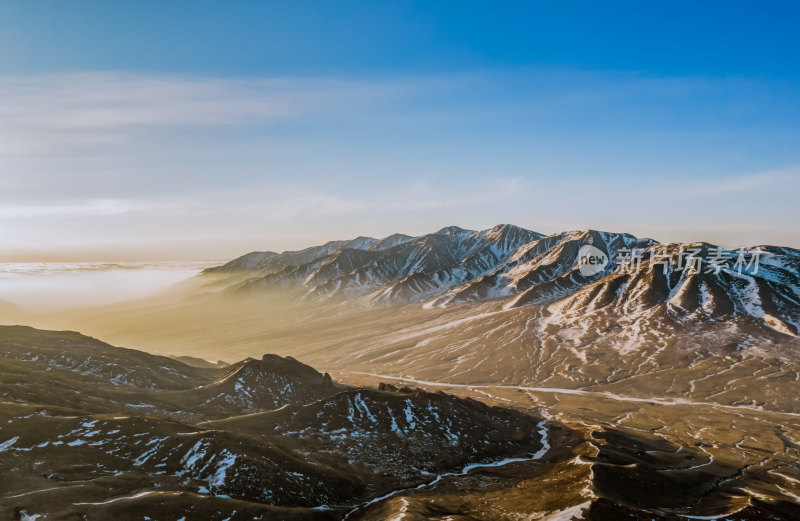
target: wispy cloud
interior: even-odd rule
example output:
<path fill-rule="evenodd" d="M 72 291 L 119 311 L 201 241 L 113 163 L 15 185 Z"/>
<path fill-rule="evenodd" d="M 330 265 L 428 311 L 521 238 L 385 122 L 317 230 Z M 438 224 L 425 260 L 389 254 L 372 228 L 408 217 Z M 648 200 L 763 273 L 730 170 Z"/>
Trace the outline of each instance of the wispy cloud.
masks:
<path fill-rule="evenodd" d="M 126 137 L 163 128 L 228 126 L 291 120 L 334 112 L 365 110 L 376 103 L 404 97 L 411 86 L 405 82 L 368 82 L 322 78 L 253 78 L 233 79 L 100 73 L 73 74 L 18 77 L 0 76 L 0 154 L 27 154 L 71 150 L 78 146 L 114 144 Z"/>
<path fill-rule="evenodd" d="M 737 176 L 722 180 L 712 185 L 706 185 L 703 189 L 708 193 L 731 192 L 745 193 L 757 190 L 766 190 L 771 191 L 776 189 L 797 191 L 800 187 L 800 167 L 796 168 L 778 170 L 754 173 L 749 175 Z"/>
<path fill-rule="evenodd" d="M 670 179 L 650 179 L 631 189 L 624 188 L 620 189 L 618 195 L 640 198 L 656 198 L 671 197 L 684 199 L 689 198 L 697 199 L 763 195 L 779 193 L 783 195 L 800 192 L 800 166 L 782 169 L 733 175 L 723 175 L 707 176 L 699 179 L 688 176 L 674 176 Z"/>
<path fill-rule="evenodd" d="M 482 205 L 492 205 L 501 201 L 521 203 L 525 200 L 528 183 L 519 178 L 492 177 L 476 181 L 465 182 L 458 186 L 448 186 L 422 181 L 413 181 L 388 190 L 367 187 L 357 191 L 325 190 L 306 184 L 289 184 L 235 188 L 188 194 L 180 199 L 156 199 L 117 201 L 116 203 L 127 212 L 142 212 L 151 215 L 188 218 L 192 216 L 203 215 L 224 222 L 236 218 L 242 227 L 256 223 L 283 223 L 312 222 L 322 219 L 346 217 L 356 219 L 369 219 L 372 215 L 405 214 L 411 212 L 460 211 Z"/>
<path fill-rule="evenodd" d="M 151 211 L 155 208 L 153 202 L 123 200 L 119 199 L 93 199 L 65 204 L 7 204 L 0 207 L 0 220 L 9 219 L 12 223 L 14 219 L 29 218 L 85 217 L 112 216 L 144 211 Z"/>

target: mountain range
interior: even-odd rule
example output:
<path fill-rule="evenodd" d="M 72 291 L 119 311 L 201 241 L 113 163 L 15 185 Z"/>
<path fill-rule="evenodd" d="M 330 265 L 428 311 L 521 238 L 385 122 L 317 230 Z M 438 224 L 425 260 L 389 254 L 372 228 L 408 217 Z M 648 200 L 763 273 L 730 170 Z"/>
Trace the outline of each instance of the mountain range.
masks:
<path fill-rule="evenodd" d="M 381 239 L 362 237 L 347 241 L 335 241 L 298 251 L 249 253 L 224 265 L 206 270 L 205 275 L 233 275 L 228 292 L 253 294 L 284 290 L 297 290 L 303 300 L 363 300 L 380 304 L 422 303 L 430 307 L 477 301 L 503 300 L 506 307 L 537 305 L 589 313 L 608 308 L 625 315 L 658 307 L 671 316 L 682 319 L 694 315 L 711 320 L 723 320 L 742 315 L 782 333 L 797 337 L 800 323 L 800 250 L 762 245 L 730 251 L 708 243 L 664 244 L 623 233 L 612 233 L 593 230 L 561 233 L 547 236 L 505 223 L 480 232 L 452 226 L 418 237 L 397 234 Z M 584 275 L 579 264 L 581 249 L 591 245 L 608 258 L 607 264 L 598 272 Z"/>
<path fill-rule="evenodd" d="M 216 267 L 149 299 L 40 316 L 0 313 L 1 320 L 41 327 L 0 327 L 0 476 L 0 519 L 142 519 L 141 512 L 159 513 L 151 519 L 548 520 L 800 520 L 800 336 L 800 251 L 768 245 L 729 249 L 706 243 L 666 244 L 628 234 L 589 230 L 543 235 L 510 224 L 478 232 L 451 226 L 423 236 L 361 237 L 288 252 L 253 252 Z"/>

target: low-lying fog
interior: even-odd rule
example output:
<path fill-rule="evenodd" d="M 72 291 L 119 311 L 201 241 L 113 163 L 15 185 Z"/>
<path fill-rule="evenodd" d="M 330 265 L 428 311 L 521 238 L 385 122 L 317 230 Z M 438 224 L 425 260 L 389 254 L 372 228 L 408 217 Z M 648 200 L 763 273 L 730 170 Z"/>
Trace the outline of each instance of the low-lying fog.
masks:
<path fill-rule="evenodd" d="M 10 263 L 0 264 L 0 301 L 4 301 L 30 312 L 43 313 L 83 307 L 109 304 L 149 296 L 197 274 L 204 268 L 219 264 L 215 261 L 199 262 L 142 262 L 120 263 L 84 262 L 72 263 Z"/>

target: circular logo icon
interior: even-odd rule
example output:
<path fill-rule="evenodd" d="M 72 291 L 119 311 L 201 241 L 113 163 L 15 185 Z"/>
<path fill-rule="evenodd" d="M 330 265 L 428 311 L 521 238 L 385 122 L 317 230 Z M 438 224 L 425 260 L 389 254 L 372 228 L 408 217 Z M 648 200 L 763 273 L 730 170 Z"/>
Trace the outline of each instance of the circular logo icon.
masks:
<path fill-rule="evenodd" d="M 604 271 L 609 262 L 608 256 L 605 252 L 591 245 L 583 245 L 580 249 L 578 253 L 577 263 L 581 274 L 587 277 L 595 275 Z"/>

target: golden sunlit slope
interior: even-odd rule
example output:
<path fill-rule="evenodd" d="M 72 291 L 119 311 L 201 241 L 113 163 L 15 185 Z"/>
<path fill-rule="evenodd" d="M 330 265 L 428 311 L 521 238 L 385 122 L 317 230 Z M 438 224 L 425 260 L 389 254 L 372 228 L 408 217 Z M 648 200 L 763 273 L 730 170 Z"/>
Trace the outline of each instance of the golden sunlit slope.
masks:
<path fill-rule="evenodd" d="M 195 356 L 210 360 L 236 360 L 270 351 L 339 372 L 360 372 L 462 384 L 488 384 L 575 389 L 641 397 L 670 398 L 800 412 L 797 402 L 800 342 L 745 316 L 726 321 L 681 321 L 670 317 L 658 307 L 628 316 L 618 316 L 614 310 L 601 309 L 590 314 L 557 314 L 545 305 L 506 309 L 501 302 L 474 302 L 429 309 L 414 304 L 398 306 L 371 306 L 348 302 L 298 302 L 290 291 L 256 297 L 196 295 L 156 299 L 42 322 L 42 326 L 76 329 L 124 345 L 132 345 L 162 354 Z"/>

